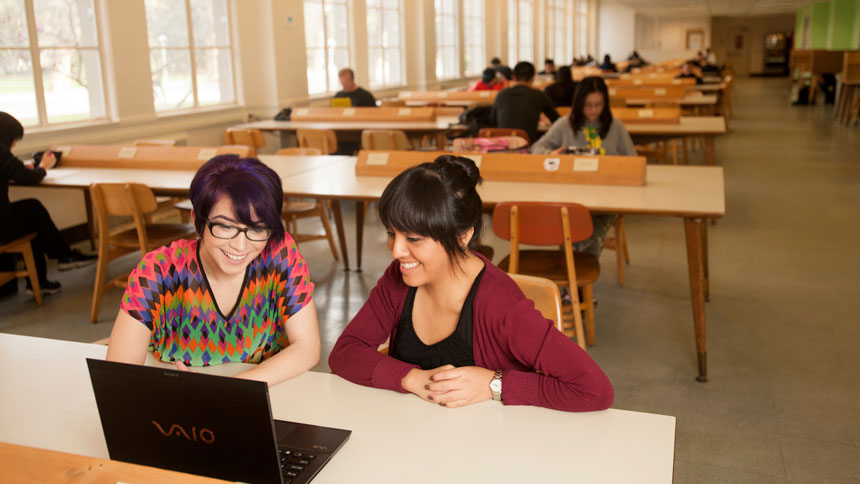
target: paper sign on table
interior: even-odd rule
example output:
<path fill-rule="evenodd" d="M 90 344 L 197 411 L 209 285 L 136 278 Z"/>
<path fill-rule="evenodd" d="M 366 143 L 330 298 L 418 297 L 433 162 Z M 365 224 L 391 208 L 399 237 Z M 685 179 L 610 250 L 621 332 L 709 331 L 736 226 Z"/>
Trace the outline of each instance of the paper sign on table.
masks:
<path fill-rule="evenodd" d="M 137 147 L 122 147 L 118 154 L 118 159 L 133 159 L 137 152 Z"/>
<path fill-rule="evenodd" d="M 398 111 L 398 116 L 409 116 L 411 113 L 411 108 L 400 108 Z"/>
<path fill-rule="evenodd" d="M 309 111 L 307 108 L 296 109 L 295 114 L 298 116 L 303 116 L 308 115 Z"/>
<path fill-rule="evenodd" d="M 578 172 L 597 172 L 599 168 L 599 158 L 574 158 L 573 171 Z"/>
<path fill-rule="evenodd" d="M 199 150 L 197 158 L 198 161 L 207 161 L 217 155 L 217 148 L 203 148 Z"/>
<path fill-rule="evenodd" d="M 482 155 L 468 154 L 463 154 L 462 156 L 469 159 L 473 160 L 478 168 L 480 169 L 481 167 L 482 159 Z"/>
<path fill-rule="evenodd" d="M 356 112 L 355 108 L 345 108 L 343 111 L 343 116 L 354 116 Z"/>
<path fill-rule="evenodd" d="M 389 157 L 389 153 L 371 153 L 367 155 L 366 164 L 372 166 L 382 166 L 387 165 Z"/>
<path fill-rule="evenodd" d="M 666 95 L 667 91 L 666 88 L 656 88 L 654 92 L 656 96 L 662 96 Z"/>
<path fill-rule="evenodd" d="M 642 109 L 638 110 L 638 117 L 641 118 L 652 118 L 654 117 L 654 113 L 653 109 Z"/>
<path fill-rule="evenodd" d="M 560 165 L 560 158 L 545 158 L 543 162 L 543 166 L 546 171 L 557 171 Z"/>

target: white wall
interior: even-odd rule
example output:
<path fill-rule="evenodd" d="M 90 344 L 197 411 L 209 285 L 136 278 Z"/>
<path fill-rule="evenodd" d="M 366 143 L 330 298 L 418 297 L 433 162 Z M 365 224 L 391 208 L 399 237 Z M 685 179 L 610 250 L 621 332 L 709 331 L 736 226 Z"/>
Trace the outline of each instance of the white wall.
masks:
<path fill-rule="evenodd" d="M 695 56 L 696 49 L 686 49 L 686 35 L 688 30 L 701 28 L 704 32 L 704 47 L 710 46 L 711 40 L 710 17 L 670 18 L 655 18 L 640 14 L 635 17 L 636 47 L 642 57 L 651 62 L 657 62 L 668 59 L 687 59 Z"/>
<path fill-rule="evenodd" d="M 634 51 L 635 12 L 632 8 L 611 2 L 601 2 L 599 7 L 597 32 L 598 36 L 597 58 L 601 60 L 605 54 L 609 54 L 614 61 L 625 59 Z"/>

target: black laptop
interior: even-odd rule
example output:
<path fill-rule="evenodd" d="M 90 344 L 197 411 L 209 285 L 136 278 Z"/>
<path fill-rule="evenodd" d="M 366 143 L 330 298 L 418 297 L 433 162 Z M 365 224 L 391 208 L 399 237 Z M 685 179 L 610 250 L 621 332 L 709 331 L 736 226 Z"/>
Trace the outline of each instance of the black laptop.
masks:
<path fill-rule="evenodd" d="M 111 459 L 228 480 L 255 483 L 285 483 L 292 484 L 309 482 L 349 438 L 351 431 L 277 420 L 273 420 L 267 384 L 263 382 L 90 359 L 86 359 L 109 453 Z"/>

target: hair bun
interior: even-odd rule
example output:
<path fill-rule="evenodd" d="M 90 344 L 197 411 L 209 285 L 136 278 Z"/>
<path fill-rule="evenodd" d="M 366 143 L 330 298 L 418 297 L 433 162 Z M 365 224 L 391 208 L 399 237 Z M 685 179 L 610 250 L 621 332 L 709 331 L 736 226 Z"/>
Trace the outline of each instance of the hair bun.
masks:
<path fill-rule="evenodd" d="M 448 155 L 442 155 L 434 161 L 438 171 L 447 185 L 461 189 L 466 187 L 473 188 L 483 181 L 476 163 L 472 159 L 460 156 Z"/>

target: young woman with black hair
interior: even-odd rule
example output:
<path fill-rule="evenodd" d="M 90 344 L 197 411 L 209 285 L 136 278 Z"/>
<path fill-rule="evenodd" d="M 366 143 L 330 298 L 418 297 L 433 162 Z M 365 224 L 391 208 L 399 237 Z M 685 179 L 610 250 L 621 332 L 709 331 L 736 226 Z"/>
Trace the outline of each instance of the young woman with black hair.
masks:
<path fill-rule="evenodd" d="M 532 147 L 532 152 L 539 154 L 560 153 L 569 147 L 584 147 L 600 149 L 600 155 L 621 156 L 637 156 L 636 150 L 631 138 L 623 124 L 612 116 L 607 86 L 602 78 L 594 76 L 581 80 L 577 87 L 571 112 L 568 117 L 558 119 L 550 128 Z M 614 215 L 594 215 L 593 219 L 594 231 L 592 237 L 587 240 L 574 245 L 574 250 L 588 252 L 599 258 L 609 229 L 614 221 Z"/>
<path fill-rule="evenodd" d="M 421 164 L 398 175 L 383 192 L 379 205 L 380 218 L 388 233 L 388 245 L 394 259 L 371 293 L 368 300 L 340 336 L 329 358 L 331 371 L 355 383 L 414 394 L 427 401 L 451 408 L 491 399 L 500 400 L 507 405 L 533 405 L 568 411 L 589 411 L 607 409 L 615 397 L 610 382 L 593 360 L 538 312 L 510 277 L 474 250 L 482 228 L 482 203 L 475 186 L 482 181 L 477 167 L 471 159 L 445 155 L 433 162 Z M 388 339 L 391 345 L 387 356 L 376 349 Z"/>

